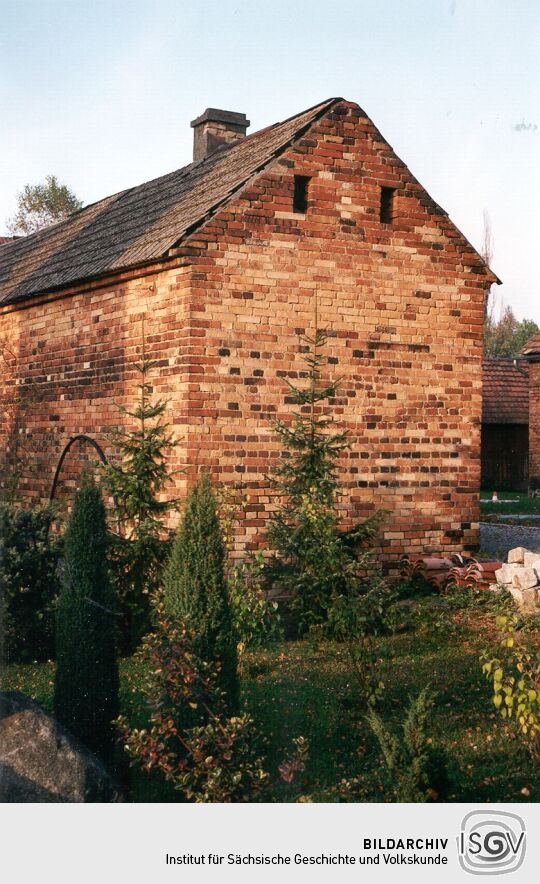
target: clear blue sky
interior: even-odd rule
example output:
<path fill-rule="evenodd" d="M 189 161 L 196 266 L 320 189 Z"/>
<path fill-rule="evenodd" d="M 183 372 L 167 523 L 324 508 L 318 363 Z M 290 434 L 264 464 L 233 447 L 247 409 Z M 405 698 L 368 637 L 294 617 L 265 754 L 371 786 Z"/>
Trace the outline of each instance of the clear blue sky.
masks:
<path fill-rule="evenodd" d="M 520 316 L 534 317 L 540 325 L 540 290 L 535 273 L 539 250 L 540 172 L 540 4 L 535 0 L 227 0 L 0 0 L 0 230 L 15 208 L 15 192 L 53 172 L 86 203 L 169 171 L 191 161 L 192 133 L 188 123 L 209 105 L 247 113 L 252 131 L 337 94 L 360 103 L 402 159 L 476 247 L 481 247 L 484 209 L 489 213 L 494 239 L 493 268 L 505 283 L 498 291 Z"/>

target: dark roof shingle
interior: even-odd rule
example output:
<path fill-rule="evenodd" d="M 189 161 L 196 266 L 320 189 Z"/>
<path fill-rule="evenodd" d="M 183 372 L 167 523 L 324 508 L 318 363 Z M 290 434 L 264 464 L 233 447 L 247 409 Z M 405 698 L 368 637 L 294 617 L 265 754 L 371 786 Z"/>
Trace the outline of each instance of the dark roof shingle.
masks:
<path fill-rule="evenodd" d="M 521 355 L 525 357 L 534 356 L 540 355 L 540 331 L 528 341 L 521 351 Z"/>
<path fill-rule="evenodd" d="M 521 360 L 517 361 L 512 358 L 485 358 L 483 362 L 483 407 L 482 422 L 490 424 L 529 424 L 529 368 L 527 363 Z"/>
<path fill-rule="evenodd" d="M 205 220 L 207 216 L 243 186 L 298 137 L 331 106 L 344 99 L 333 98 L 285 121 L 256 132 L 241 142 L 221 149 L 204 159 L 161 177 L 108 197 L 76 212 L 66 220 L 29 236 L 4 244 L 0 264 L 0 305 L 14 302 L 38 294 L 52 291 L 112 272 L 122 270 L 160 259 L 180 240 Z"/>

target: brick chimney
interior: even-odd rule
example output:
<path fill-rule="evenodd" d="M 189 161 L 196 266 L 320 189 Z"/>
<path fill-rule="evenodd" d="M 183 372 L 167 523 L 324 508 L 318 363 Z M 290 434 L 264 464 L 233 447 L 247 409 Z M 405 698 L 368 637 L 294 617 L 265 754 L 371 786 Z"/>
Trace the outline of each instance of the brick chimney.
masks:
<path fill-rule="evenodd" d="M 223 145 L 237 142 L 243 140 L 246 136 L 246 129 L 251 125 L 245 114 L 211 108 L 207 108 L 202 115 L 191 122 L 191 126 L 194 130 L 194 148 L 193 157 L 194 161 L 201 160 Z"/>

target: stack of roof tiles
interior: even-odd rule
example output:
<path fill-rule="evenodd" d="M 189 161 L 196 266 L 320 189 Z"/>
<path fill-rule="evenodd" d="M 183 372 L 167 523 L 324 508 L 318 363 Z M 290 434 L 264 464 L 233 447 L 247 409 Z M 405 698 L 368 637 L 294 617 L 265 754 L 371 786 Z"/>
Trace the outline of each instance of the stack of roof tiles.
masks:
<path fill-rule="evenodd" d="M 410 580 L 421 578 L 436 588 L 443 589 L 451 587 L 466 587 L 486 590 L 493 584 L 495 572 L 502 566 L 500 560 L 480 561 L 473 557 L 467 557 L 457 554 L 448 557 L 408 555 L 401 560 L 401 573 L 404 578 Z"/>

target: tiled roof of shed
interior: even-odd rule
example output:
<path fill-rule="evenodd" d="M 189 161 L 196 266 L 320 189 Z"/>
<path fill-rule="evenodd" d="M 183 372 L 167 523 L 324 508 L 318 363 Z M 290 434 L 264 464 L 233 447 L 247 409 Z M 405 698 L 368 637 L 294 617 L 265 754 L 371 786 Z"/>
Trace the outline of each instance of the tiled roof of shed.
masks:
<path fill-rule="evenodd" d="M 525 357 L 532 356 L 540 356 L 540 332 L 531 338 L 523 348 L 520 354 Z"/>
<path fill-rule="evenodd" d="M 160 259 L 187 234 L 191 232 L 228 198 L 240 189 L 330 107 L 342 100 L 334 97 L 285 121 L 254 133 L 241 142 L 220 149 L 206 158 L 163 176 L 106 198 L 79 210 L 66 220 L 36 233 L 4 245 L 0 262 L 0 304 L 11 303 L 40 293 L 53 291 L 86 280 Z"/>
<path fill-rule="evenodd" d="M 482 422 L 492 424 L 529 424 L 529 365 L 522 360 L 518 361 L 511 358 L 486 358 L 483 362 L 483 409 Z"/>

